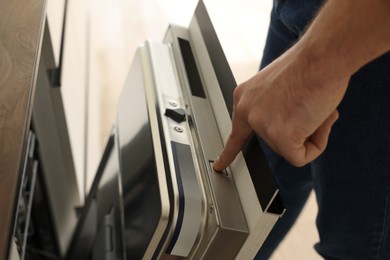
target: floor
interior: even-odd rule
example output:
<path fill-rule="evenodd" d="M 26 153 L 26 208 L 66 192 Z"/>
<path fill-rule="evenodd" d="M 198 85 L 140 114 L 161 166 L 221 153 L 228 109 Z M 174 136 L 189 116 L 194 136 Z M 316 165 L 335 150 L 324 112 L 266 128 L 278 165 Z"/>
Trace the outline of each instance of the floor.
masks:
<path fill-rule="evenodd" d="M 89 164 L 88 171 L 93 172 L 102 151 L 115 118 L 116 103 L 136 49 L 146 39 L 161 41 L 169 23 L 173 23 L 186 26 L 189 22 L 197 2 L 196 0 L 95 0 L 89 9 L 90 53 L 90 79 L 89 127 L 91 131 L 89 143 Z M 246 0 L 204 0 L 238 84 L 257 72 L 269 20 L 269 14 L 272 1 Z M 313 249 L 313 245 L 319 239 L 315 226 L 315 217 L 317 210 L 313 194 L 297 223 L 272 257 L 273 260 L 282 260 L 291 259 L 310 260 L 321 259 Z"/>

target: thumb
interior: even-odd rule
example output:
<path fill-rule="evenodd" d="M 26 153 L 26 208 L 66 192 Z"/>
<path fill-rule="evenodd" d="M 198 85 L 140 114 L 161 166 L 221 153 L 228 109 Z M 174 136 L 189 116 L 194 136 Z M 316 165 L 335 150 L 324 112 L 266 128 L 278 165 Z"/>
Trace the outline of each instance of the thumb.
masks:
<path fill-rule="evenodd" d="M 304 158 L 301 163 L 297 163 L 291 162 L 296 166 L 302 166 L 311 161 L 317 158 L 325 149 L 327 145 L 329 137 L 332 127 L 339 117 L 339 113 L 336 109 L 319 127 L 307 140 L 302 147 L 301 151 L 302 155 L 299 157 Z"/>

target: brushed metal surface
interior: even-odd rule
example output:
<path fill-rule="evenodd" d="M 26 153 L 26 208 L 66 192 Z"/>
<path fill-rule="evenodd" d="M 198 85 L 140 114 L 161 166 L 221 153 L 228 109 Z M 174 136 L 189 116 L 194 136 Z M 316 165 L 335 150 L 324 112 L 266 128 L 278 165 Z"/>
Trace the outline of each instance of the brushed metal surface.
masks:
<path fill-rule="evenodd" d="M 184 257 L 188 256 L 197 248 L 205 222 L 206 216 L 206 201 L 204 191 L 201 184 L 201 180 L 196 154 L 191 137 L 190 128 L 187 120 L 179 123 L 169 118 L 164 115 L 165 108 L 169 108 L 173 100 L 175 107 L 186 109 L 184 104 L 174 61 L 170 45 L 153 42 L 147 42 L 146 45 L 151 66 L 157 102 L 158 103 L 157 110 L 159 114 L 161 122 L 161 131 L 164 137 L 168 163 L 170 168 L 169 174 L 172 181 L 174 206 L 171 230 L 163 249 L 167 247 L 168 251 L 172 249 L 170 254 Z M 178 150 L 174 151 L 179 147 L 188 147 L 178 154 Z M 175 130 L 180 127 L 180 131 Z"/>
<path fill-rule="evenodd" d="M 214 98 L 208 94 L 206 89 L 206 99 L 192 95 L 187 78 L 187 73 L 192 73 L 186 71 L 180 50 L 178 38 L 190 41 L 198 68 L 201 72 L 201 79 L 204 85 L 208 83 L 204 81 L 203 69 L 199 67 L 199 60 L 207 60 L 207 56 L 200 56 L 195 50 L 193 46 L 193 39 L 191 38 L 187 28 L 180 27 L 171 25 L 167 34 L 166 34 L 164 42 L 172 45 L 179 78 L 183 95 L 191 122 L 191 129 L 198 160 L 202 175 L 203 185 L 206 190 L 209 210 L 205 230 L 202 235 L 202 241 L 197 251 L 193 256 L 195 258 L 212 259 L 217 255 L 226 259 L 232 259 L 238 252 L 249 233 L 245 217 L 233 178 L 229 178 L 214 172 L 210 166 L 210 161 L 215 159 L 222 148 L 222 140 L 215 120 L 214 113 L 209 100 Z M 229 244 L 229 247 L 221 247 L 222 244 Z M 207 73 L 213 73 L 212 69 Z"/>

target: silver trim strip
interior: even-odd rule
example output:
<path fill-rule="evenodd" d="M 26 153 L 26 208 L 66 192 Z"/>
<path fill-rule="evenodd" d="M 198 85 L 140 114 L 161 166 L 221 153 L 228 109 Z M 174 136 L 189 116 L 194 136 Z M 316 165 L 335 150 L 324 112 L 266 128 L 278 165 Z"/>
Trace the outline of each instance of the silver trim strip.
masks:
<path fill-rule="evenodd" d="M 153 144 L 155 154 L 161 200 L 162 210 L 161 214 L 161 218 L 155 232 L 147 249 L 143 258 L 144 259 L 151 259 L 153 256 L 164 233 L 166 229 L 168 224 L 170 207 L 166 176 L 165 175 L 165 170 L 162 149 L 160 141 L 162 137 L 160 135 L 159 131 L 156 107 L 155 101 L 156 99 L 154 93 L 154 85 L 152 79 L 152 73 L 149 68 L 151 68 L 145 47 L 142 47 L 140 51 L 143 68 L 144 76 L 144 80 L 147 102 L 150 126 L 152 134 Z"/>
<path fill-rule="evenodd" d="M 176 104 L 176 108 L 184 108 L 178 80 L 175 73 L 175 69 L 169 45 L 147 41 L 146 45 L 148 50 L 152 70 L 156 93 L 163 129 L 168 157 L 168 161 L 171 171 L 171 176 L 175 192 L 174 199 L 175 203 L 174 214 L 170 234 L 167 239 L 165 246 L 168 247 L 169 243 L 173 237 L 176 228 L 180 230 L 176 241 L 170 253 L 173 255 L 187 257 L 196 246 L 199 240 L 199 234 L 204 227 L 205 217 L 205 208 L 206 200 L 197 171 L 196 163 L 196 158 L 191 150 L 192 143 L 188 124 L 186 121 L 179 123 L 175 122 L 171 119 L 164 116 L 165 108 L 171 106 L 172 101 Z M 175 163 L 176 159 L 172 149 L 172 142 L 188 146 L 190 154 L 186 156 L 186 160 L 190 159 L 192 167 L 181 167 L 184 157 Z M 177 222 L 180 215 L 180 194 L 178 185 L 179 181 L 175 174 L 180 174 L 183 192 L 184 207 L 182 223 Z M 173 130 L 178 126 L 181 128 L 181 133 Z M 181 224 L 181 228 L 176 226 Z M 175 166 L 180 168 L 176 169 Z"/>

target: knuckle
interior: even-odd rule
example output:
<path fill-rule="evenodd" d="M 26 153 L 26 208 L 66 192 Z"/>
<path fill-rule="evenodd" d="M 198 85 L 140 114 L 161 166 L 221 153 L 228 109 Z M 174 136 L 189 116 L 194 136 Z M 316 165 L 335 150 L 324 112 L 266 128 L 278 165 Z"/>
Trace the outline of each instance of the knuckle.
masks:
<path fill-rule="evenodd" d="M 239 102 L 236 104 L 236 108 L 235 111 L 238 115 L 242 117 L 245 113 L 246 109 L 246 104 L 245 106 L 244 102 Z"/>
<path fill-rule="evenodd" d="M 264 132 L 265 138 L 269 140 L 275 144 L 280 137 L 279 130 L 280 129 L 273 124 L 271 124 L 267 126 L 264 126 Z M 255 122 L 258 123 L 260 122 Z"/>
<path fill-rule="evenodd" d="M 233 92 L 233 96 L 234 102 L 238 102 L 240 98 L 242 93 L 243 85 L 241 84 L 239 85 L 235 88 Z"/>
<path fill-rule="evenodd" d="M 302 158 L 298 157 L 293 157 L 289 158 L 285 158 L 294 166 L 297 167 L 301 167 L 305 166 L 308 162 L 308 161 Z"/>
<path fill-rule="evenodd" d="M 230 143 L 235 144 L 242 142 L 243 138 L 243 136 L 235 133 L 233 132 L 229 135 L 229 139 L 228 137 Z"/>

